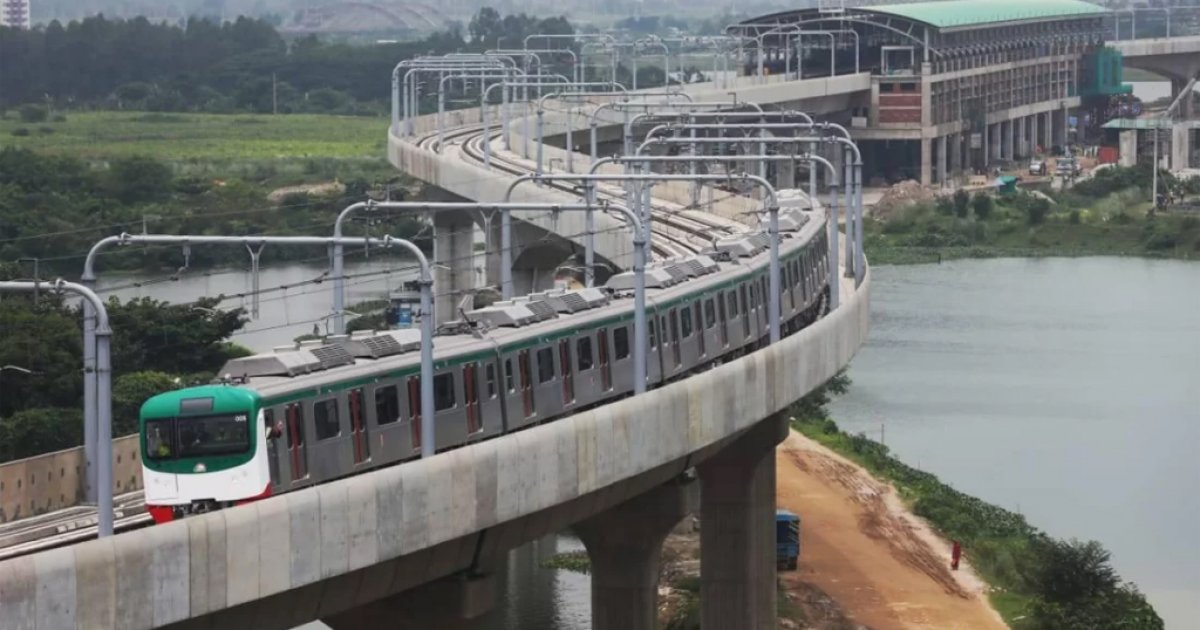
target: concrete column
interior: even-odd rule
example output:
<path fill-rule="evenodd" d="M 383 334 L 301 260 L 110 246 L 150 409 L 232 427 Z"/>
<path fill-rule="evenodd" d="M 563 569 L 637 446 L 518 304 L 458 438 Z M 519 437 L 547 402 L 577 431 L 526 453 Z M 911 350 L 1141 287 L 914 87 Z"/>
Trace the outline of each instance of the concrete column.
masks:
<path fill-rule="evenodd" d="M 1069 122 L 1068 124 L 1069 110 L 1065 107 L 1061 107 L 1059 119 L 1059 125 L 1057 125 L 1056 143 L 1065 148 L 1067 142 L 1068 136 Z"/>
<path fill-rule="evenodd" d="M 574 528 L 587 549 L 591 564 L 592 594 L 592 630 L 655 630 L 659 565 L 663 541 L 679 521 L 699 507 L 699 484 L 691 481 L 684 483 L 671 483 L 660 486 L 576 524 Z"/>
<path fill-rule="evenodd" d="M 922 138 L 920 141 L 920 169 L 919 173 L 921 186 L 930 186 L 932 182 L 932 140 L 928 138 Z"/>
<path fill-rule="evenodd" d="M 473 248 L 475 224 L 469 213 L 449 211 L 434 213 L 434 262 L 445 267 L 434 267 L 435 297 L 435 322 L 439 324 L 455 319 L 459 302 L 474 286 L 474 255 Z"/>
<path fill-rule="evenodd" d="M 1014 137 L 1015 125 L 1013 120 L 1005 121 L 1000 124 L 1002 140 L 1003 159 L 1011 162 L 1014 158 Z"/>
<path fill-rule="evenodd" d="M 1132 167 L 1136 165 L 1138 156 L 1138 132 L 1136 129 L 1120 130 L 1119 137 L 1119 165 L 1125 167 Z"/>
<path fill-rule="evenodd" d="M 1002 137 L 1002 123 L 998 122 L 990 127 L 991 136 L 990 143 L 991 154 L 990 156 L 991 160 L 996 161 L 1000 160 L 1002 156 L 1002 148 L 1003 144 Z"/>
<path fill-rule="evenodd" d="M 495 578 L 491 575 L 472 577 L 459 575 L 439 580 L 378 600 L 321 620 L 333 630 L 387 629 L 392 630 L 426 630 L 434 627 L 440 630 L 468 630 L 476 626 L 475 620 L 494 607 L 496 586 Z"/>
<path fill-rule="evenodd" d="M 1016 157 L 1020 158 L 1024 158 L 1030 155 L 1027 128 L 1027 116 L 1021 116 L 1017 121 L 1018 125 L 1017 134 L 1018 140 L 1018 144 L 1016 148 Z"/>
<path fill-rule="evenodd" d="M 775 448 L 787 435 L 786 415 L 777 414 L 758 423 L 698 467 L 701 483 L 701 627 L 708 629 L 774 630 L 776 622 L 776 584 L 774 516 L 775 510 Z"/>
<path fill-rule="evenodd" d="M 1193 93 L 1185 97 L 1176 113 L 1178 117 L 1185 120 L 1191 117 L 1194 98 L 1194 90 Z M 1172 99 L 1176 98 L 1182 90 L 1186 87 L 1188 80 L 1182 79 L 1171 79 L 1171 95 Z"/>
<path fill-rule="evenodd" d="M 1042 141 L 1041 141 L 1045 151 L 1049 152 L 1054 143 L 1053 138 L 1053 112 L 1049 111 L 1041 114 L 1042 118 Z"/>
<path fill-rule="evenodd" d="M 1173 171 L 1178 171 L 1189 167 L 1189 161 L 1191 150 L 1190 142 L 1191 138 L 1191 131 L 1186 125 L 1177 123 L 1172 126 L 1170 156 L 1171 156 L 1170 169 Z"/>
<path fill-rule="evenodd" d="M 951 134 L 950 149 L 950 158 L 952 174 L 961 174 L 964 168 L 963 159 L 963 153 L 962 146 L 964 135 L 963 133 Z"/>
<path fill-rule="evenodd" d="M 943 135 L 938 138 L 937 153 L 937 162 L 938 166 L 937 181 L 939 187 L 945 188 L 947 184 L 947 136 Z"/>
<path fill-rule="evenodd" d="M 1032 155 L 1037 153 L 1037 148 L 1042 142 L 1042 137 L 1038 133 L 1039 123 L 1041 122 L 1042 118 L 1040 114 L 1035 114 L 1029 117 L 1029 123 L 1030 127 L 1029 132 L 1029 154 Z"/>
<path fill-rule="evenodd" d="M 987 168 L 990 162 L 990 125 L 985 123 L 981 133 L 981 167 L 985 169 Z"/>

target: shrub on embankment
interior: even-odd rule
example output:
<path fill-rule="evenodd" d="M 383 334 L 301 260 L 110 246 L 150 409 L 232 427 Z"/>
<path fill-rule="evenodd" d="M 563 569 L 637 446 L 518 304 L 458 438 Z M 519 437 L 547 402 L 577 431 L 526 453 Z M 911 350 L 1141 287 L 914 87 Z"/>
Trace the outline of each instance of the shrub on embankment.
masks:
<path fill-rule="evenodd" d="M 860 434 L 852 435 L 840 430 L 825 408 L 831 394 L 845 392 L 850 380 L 842 373 L 792 407 L 794 429 L 861 465 L 875 476 L 892 484 L 914 513 L 928 521 L 942 536 L 962 543 L 978 573 L 992 586 L 991 601 L 1010 626 L 1017 630 L 1095 630 L 1109 628 L 1127 630 L 1162 630 L 1163 622 L 1133 583 L 1122 582 L 1110 563 L 1110 554 L 1096 541 L 1058 540 L 1037 529 L 1019 515 L 956 490 L 933 475 L 910 467 L 892 456 L 887 447 Z"/>

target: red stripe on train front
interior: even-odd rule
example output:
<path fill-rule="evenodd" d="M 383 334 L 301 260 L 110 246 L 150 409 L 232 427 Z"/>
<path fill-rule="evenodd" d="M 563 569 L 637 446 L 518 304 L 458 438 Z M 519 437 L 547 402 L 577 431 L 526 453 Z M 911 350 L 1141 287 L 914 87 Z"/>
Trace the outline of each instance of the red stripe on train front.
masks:
<path fill-rule="evenodd" d="M 146 504 L 146 507 L 156 524 L 162 524 L 175 520 L 174 511 L 173 506 L 153 505 Z"/>

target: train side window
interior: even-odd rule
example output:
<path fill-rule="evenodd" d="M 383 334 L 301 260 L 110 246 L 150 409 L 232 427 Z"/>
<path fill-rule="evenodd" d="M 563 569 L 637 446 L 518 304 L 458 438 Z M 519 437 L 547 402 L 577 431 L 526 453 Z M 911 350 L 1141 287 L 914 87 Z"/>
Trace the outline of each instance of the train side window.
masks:
<path fill-rule="evenodd" d="M 537 362 L 538 381 L 541 385 L 554 379 L 555 372 L 553 354 L 549 347 L 538 350 L 536 358 Z"/>
<path fill-rule="evenodd" d="M 397 387 L 394 384 L 389 386 L 377 387 L 374 392 L 376 416 L 376 424 L 381 425 L 395 422 L 399 420 L 399 404 Z"/>
<path fill-rule="evenodd" d="M 626 359 L 630 354 L 629 333 L 627 327 L 622 327 L 613 329 L 613 340 L 616 360 Z"/>
<path fill-rule="evenodd" d="M 504 364 L 505 378 L 507 390 L 510 393 L 516 393 L 516 381 L 514 377 L 512 359 L 509 359 L 505 359 Z"/>
<path fill-rule="evenodd" d="M 337 437 L 341 431 L 339 420 L 337 398 L 328 398 L 314 402 L 314 420 L 318 441 Z"/>
<path fill-rule="evenodd" d="M 745 283 L 740 286 L 740 310 L 744 313 L 748 313 L 749 308 L 748 304 L 747 293 L 747 287 Z"/>
<path fill-rule="evenodd" d="M 487 398 L 490 399 L 495 398 L 497 394 L 496 381 L 496 371 L 494 363 L 487 363 L 485 367 L 485 375 Z"/>
<path fill-rule="evenodd" d="M 681 338 L 688 338 L 692 333 L 692 310 L 690 306 L 683 306 L 680 310 L 680 326 L 682 335 Z"/>
<path fill-rule="evenodd" d="M 593 366 L 592 341 L 590 336 L 578 338 L 576 350 L 578 371 L 582 372 L 591 369 Z"/>
<path fill-rule="evenodd" d="M 433 385 L 434 393 L 435 411 L 441 411 L 453 408 L 456 404 L 454 383 L 454 379 L 451 373 L 435 375 Z"/>
<path fill-rule="evenodd" d="M 719 333 L 721 344 L 727 347 L 729 343 L 728 332 L 728 324 L 726 302 L 719 294 L 715 299 L 719 313 Z"/>
<path fill-rule="evenodd" d="M 713 299 L 707 299 L 704 303 L 705 321 L 706 323 L 705 328 L 711 328 L 715 326 L 717 321 L 715 305 L 714 304 Z"/>
<path fill-rule="evenodd" d="M 648 344 L 651 350 L 655 349 L 657 346 L 656 321 L 653 317 L 648 320 Z"/>

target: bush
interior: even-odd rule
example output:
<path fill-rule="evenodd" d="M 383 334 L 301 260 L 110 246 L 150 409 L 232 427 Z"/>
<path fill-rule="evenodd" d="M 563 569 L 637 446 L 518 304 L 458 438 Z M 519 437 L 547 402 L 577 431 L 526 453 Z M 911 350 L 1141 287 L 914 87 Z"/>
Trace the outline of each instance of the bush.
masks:
<path fill-rule="evenodd" d="M 47 126 L 40 126 L 37 130 L 39 134 L 44 135 L 49 135 L 54 133 L 55 129 L 51 127 Z"/>
<path fill-rule="evenodd" d="M 956 214 L 956 208 L 955 199 L 952 197 L 942 196 L 937 198 L 935 206 L 939 214 L 948 216 Z"/>
<path fill-rule="evenodd" d="M 27 123 L 39 123 L 47 121 L 49 117 L 49 112 L 47 108 L 43 106 L 31 104 L 22 105 L 18 110 L 18 116 L 21 121 Z"/>
<path fill-rule="evenodd" d="M 953 202 L 956 216 L 965 217 L 970 203 L 970 195 L 965 190 L 959 189 L 953 194 Z"/>
<path fill-rule="evenodd" d="M 1081 215 L 1079 209 L 1073 209 L 1069 214 L 1068 218 L 1068 222 L 1073 225 L 1077 225 L 1081 223 Z"/>
<path fill-rule="evenodd" d="M 994 206 L 994 202 L 991 196 L 983 192 L 977 192 L 971 200 L 971 206 L 977 219 L 981 220 L 985 220 L 990 216 Z M 965 213 L 959 216 L 966 217 Z"/>
<path fill-rule="evenodd" d="M 14 129 L 9 133 L 13 136 L 20 137 L 25 137 L 31 135 L 29 128 L 19 127 Z"/>
<path fill-rule="evenodd" d="M 1044 222 L 1050 211 L 1051 207 L 1051 202 L 1043 197 L 1038 197 L 1033 200 L 1025 207 L 1027 223 L 1030 225 L 1038 225 Z"/>

